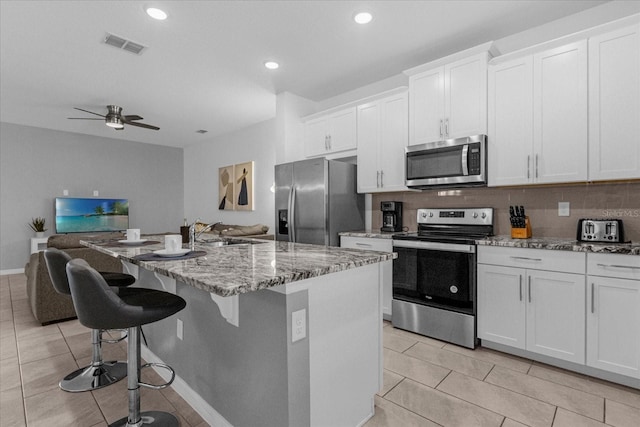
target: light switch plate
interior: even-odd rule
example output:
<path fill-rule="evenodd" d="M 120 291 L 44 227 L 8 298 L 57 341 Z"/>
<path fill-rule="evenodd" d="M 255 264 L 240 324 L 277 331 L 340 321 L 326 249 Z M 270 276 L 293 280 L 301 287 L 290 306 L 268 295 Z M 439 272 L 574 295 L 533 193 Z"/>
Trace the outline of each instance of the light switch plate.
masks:
<path fill-rule="evenodd" d="M 558 202 L 558 216 L 563 216 L 567 217 L 570 216 L 570 202 Z"/>

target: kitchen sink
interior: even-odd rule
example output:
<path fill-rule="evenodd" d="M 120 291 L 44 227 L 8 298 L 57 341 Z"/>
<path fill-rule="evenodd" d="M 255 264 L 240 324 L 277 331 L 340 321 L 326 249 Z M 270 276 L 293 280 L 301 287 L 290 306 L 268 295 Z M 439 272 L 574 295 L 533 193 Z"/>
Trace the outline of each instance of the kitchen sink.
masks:
<path fill-rule="evenodd" d="M 197 243 L 202 244 L 207 246 L 218 247 L 234 245 L 251 245 L 260 243 L 264 243 L 267 241 L 258 241 L 242 239 L 226 239 L 222 238 L 220 239 L 203 239 L 198 241 Z"/>

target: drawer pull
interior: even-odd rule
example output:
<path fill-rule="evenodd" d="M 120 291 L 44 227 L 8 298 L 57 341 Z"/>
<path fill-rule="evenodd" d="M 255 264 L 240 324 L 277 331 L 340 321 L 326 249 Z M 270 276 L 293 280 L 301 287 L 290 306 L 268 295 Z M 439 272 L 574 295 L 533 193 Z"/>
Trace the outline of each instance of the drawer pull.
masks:
<path fill-rule="evenodd" d="M 357 242 L 355 243 L 357 246 L 370 247 L 373 245 L 364 243 Z"/>
<path fill-rule="evenodd" d="M 613 268 L 632 269 L 640 269 L 640 267 L 623 265 L 607 264 L 602 264 L 598 263 L 597 265 L 598 267 L 607 268 Z"/>
<path fill-rule="evenodd" d="M 518 260 L 522 260 L 535 261 L 539 262 L 543 260 L 540 258 L 535 258 L 516 256 L 510 256 L 510 258 Z"/>

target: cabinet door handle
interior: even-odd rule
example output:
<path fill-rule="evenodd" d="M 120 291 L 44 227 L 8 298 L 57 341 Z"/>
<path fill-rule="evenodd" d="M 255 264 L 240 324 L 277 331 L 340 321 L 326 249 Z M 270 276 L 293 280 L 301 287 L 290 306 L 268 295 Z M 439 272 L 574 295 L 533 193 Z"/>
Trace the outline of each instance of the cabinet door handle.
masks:
<path fill-rule="evenodd" d="M 523 279 L 522 275 L 519 275 L 519 300 L 522 301 L 523 299 L 522 278 Z"/>
<path fill-rule="evenodd" d="M 325 135 L 325 141 L 324 139 L 325 145 L 324 143 L 325 147 L 325 150 L 328 150 L 328 135 Z"/>
<path fill-rule="evenodd" d="M 593 281 L 591 284 L 591 313 L 595 313 L 595 287 Z"/>
<path fill-rule="evenodd" d="M 598 263 L 597 265 L 598 267 L 607 268 L 607 267 L 612 268 L 632 269 L 640 269 L 640 267 L 623 265 L 607 264 L 602 264 Z"/>
<path fill-rule="evenodd" d="M 537 179 L 539 175 L 538 170 L 538 154 L 536 154 L 535 159 L 535 178 Z"/>
<path fill-rule="evenodd" d="M 529 276 L 528 279 L 528 300 L 530 304 L 532 300 L 531 293 L 531 276 Z"/>
<path fill-rule="evenodd" d="M 530 155 L 527 155 L 527 179 L 530 179 Z"/>
<path fill-rule="evenodd" d="M 379 188 L 380 188 L 380 171 L 377 171 L 376 187 Z"/>
<path fill-rule="evenodd" d="M 449 119 L 447 119 L 449 118 L 445 119 L 445 136 L 449 136 Z"/>
<path fill-rule="evenodd" d="M 382 169 L 380 172 L 380 188 L 383 188 L 384 186 L 383 182 L 384 172 Z"/>

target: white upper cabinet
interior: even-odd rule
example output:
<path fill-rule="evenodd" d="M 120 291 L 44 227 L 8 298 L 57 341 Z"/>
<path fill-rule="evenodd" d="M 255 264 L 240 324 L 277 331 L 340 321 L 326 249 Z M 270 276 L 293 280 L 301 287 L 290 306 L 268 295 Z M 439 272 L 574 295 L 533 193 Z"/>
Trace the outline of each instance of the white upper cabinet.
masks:
<path fill-rule="evenodd" d="M 406 90 L 401 93 L 357 106 L 357 182 L 358 192 L 365 193 L 392 191 L 405 191 L 404 157 L 408 139 L 408 96 Z"/>
<path fill-rule="evenodd" d="M 580 41 L 506 62 L 500 62 L 489 67 L 489 89 L 488 182 L 492 186 L 586 181 L 587 175 L 587 41 Z"/>
<path fill-rule="evenodd" d="M 489 67 L 489 95 L 488 104 L 489 112 L 488 145 L 488 174 L 489 184 L 497 186 L 527 183 L 531 181 L 530 161 L 533 148 L 533 60 L 532 55 Z"/>
<path fill-rule="evenodd" d="M 534 55 L 533 59 L 534 71 L 534 124 L 533 128 L 534 140 L 533 174 L 535 183 L 551 183 L 585 181 L 587 176 L 587 45 L 585 40 Z"/>
<path fill-rule="evenodd" d="M 489 52 L 483 52 L 411 75 L 409 81 L 409 146 L 446 139 L 487 133 L 487 64 L 489 57 Z"/>
<path fill-rule="evenodd" d="M 356 107 L 351 107 L 316 117 L 304 123 L 304 153 L 306 157 L 322 156 L 324 155 L 356 149 L 357 140 L 356 119 Z"/>
<path fill-rule="evenodd" d="M 601 180 L 640 178 L 640 24 L 639 24 L 588 39 L 589 40 L 589 180 Z"/>

